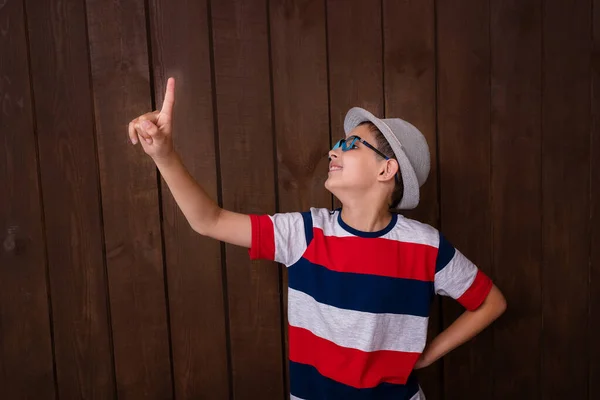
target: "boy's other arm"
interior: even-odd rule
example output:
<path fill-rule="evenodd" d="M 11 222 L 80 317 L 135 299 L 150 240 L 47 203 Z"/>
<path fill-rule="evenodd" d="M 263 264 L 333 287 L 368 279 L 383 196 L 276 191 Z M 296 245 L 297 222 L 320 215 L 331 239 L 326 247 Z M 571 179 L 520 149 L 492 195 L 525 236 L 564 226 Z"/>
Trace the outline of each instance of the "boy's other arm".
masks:
<path fill-rule="evenodd" d="M 497 287 L 494 284 L 488 295 L 480 307 L 473 311 L 466 311 L 458 318 L 445 330 L 436 337 L 425 350 L 415 365 L 416 369 L 428 366 L 459 346 L 463 344 L 472 338 L 488 326 L 501 315 L 503 314 L 507 307 L 505 298 Z"/>

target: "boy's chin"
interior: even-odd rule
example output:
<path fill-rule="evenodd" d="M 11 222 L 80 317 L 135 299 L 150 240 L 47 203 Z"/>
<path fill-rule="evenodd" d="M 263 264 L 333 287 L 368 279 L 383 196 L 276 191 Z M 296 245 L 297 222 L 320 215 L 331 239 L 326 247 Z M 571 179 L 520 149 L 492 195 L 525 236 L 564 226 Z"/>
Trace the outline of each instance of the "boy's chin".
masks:
<path fill-rule="evenodd" d="M 333 182 L 332 183 L 330 178 L 329 178 L 325 181 L 324 186 L 329 192 L 330 192 L 335 195 L 336 186 Z"/>
<path fill-rule="evenodd" d="M 336 197 L 339 198 L 346 192 L 348 188 L 343 187 L 340 182 L 335 182 L 335 180 L 329 179 L 327 179 L 324 184 L 325 188 Z"/>

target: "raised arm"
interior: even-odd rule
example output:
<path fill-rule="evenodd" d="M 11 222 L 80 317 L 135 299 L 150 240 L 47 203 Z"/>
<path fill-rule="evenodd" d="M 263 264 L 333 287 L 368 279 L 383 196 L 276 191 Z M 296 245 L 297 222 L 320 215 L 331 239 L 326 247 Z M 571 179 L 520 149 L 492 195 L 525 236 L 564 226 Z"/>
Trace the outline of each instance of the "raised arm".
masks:
<path fill-rule="evenodd" d="M 175 99 L 175 82 L 174 78 L 169 78 L 162 108 L 158 110 L 143 115 L 130 122 L 128 131 L 130 140 L 134 145 L 140 143 L 143 149 L 154 161 L 176 201 L 191 227 L 198 233 L 225 242 L 250 248 L 251 244 L 251 224 L 249 216 L 221 209 L 191 175 L 174 149 L 172 138 L 172 118 Z"/>

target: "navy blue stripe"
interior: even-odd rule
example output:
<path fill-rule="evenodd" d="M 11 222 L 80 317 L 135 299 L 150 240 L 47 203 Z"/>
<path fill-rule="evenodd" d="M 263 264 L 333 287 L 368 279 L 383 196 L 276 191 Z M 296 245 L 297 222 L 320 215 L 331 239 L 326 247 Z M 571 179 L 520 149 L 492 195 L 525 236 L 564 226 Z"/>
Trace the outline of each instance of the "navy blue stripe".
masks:
<path fill-rule="evenodd" d="M 302 212 L 301 214 L 304 222 L 304 227 L 307 247 L 311 242 L 313 238 L 313 227 L 312 216 L 310 211 L 306 212 Z"/>
<path fill-rule="evenodd" d="M 335 381 L 321 375 L 313 366 L 297 363 L 290 361 L 290 386 L 291 394 L 297 397 L 308 400 L 326 400 L 333 399 L 356 400 L 408 400 L 418 392 L 419 388 L 417 380 L 414 374 L 411 375 L 406 385 L 401 385 L 386 383 L 382 383 L 374 388 L 362 389 L 358 389 Z"/>
<path fill-rule="evenodd" d="M 433 282 L 427 282 L 416 280 L 352 273 L 347 273 L 332 271 L 322 266 L 314 264 L 302 258 L 288 269 L 289 287 L 305 293 L 311 296 L 321 303 L 344 309 L 376 313 L 387 313 L 412 315 L 425 317 L 429 316 L 430 303 L 433 293 Z"/>
<path fill-rule="evenodd" d="M 456 251 L 454 247 L 448 242 L 444 236 L 440 232 L 440 241 L 438 249 L 438 253 L 436 261 L 436 273 L 443 269 L 453 258 Z"/>
<path fill-rule="evenodd" d="M 338 217 L 338 223 L 343 229 L 352 234 L 359 237 L 368 238 L 376 238 L 384 235 L 391 231 L 395 226 L 397 222 L 398 217 L 396 213 L 392 213 L 392 218 L 388 225 L 383 229 L 379 231 L 373 232 L 369 232 L 361 231 L 351 227 L 345 223 L 341 217 L 341 208 Z"/>

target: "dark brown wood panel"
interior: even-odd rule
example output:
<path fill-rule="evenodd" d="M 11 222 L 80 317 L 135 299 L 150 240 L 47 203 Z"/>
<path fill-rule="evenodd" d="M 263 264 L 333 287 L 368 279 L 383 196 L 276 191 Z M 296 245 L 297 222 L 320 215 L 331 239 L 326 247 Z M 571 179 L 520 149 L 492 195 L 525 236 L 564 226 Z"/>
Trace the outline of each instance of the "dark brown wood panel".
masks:
<path fill-rule="evenodd" d="M 328 51 L 327 55 L 329 70 L 329 100 L 331 141 L 334 142 L 345 136 L 343 124 L 345 116 L 349 109 L 356 106 L 364 108 L 378 117 L 384 117 L 383 92 L 383 56 L 381 2 L 365 0 L 327 0 L 327 29 Z M 335 197 L 333 204 L 334 208 L 342 207 L 340 201 Z"/>
<path fill-rule="evenodd" d="M 191 399 L 206 398 L 229 399 L 229 385 L 226 319 L 224 300 L 221 249 L 220 242 L 200 236 L 192 230 L 163 181 L 162 188 L 163 210 L 163 225 L 168 277 L 171 330 L 176 399 Z M 212 101 L 211 64 L 208 6 L 207 1 L 185 1 L 175 2 L 156 0 L 150 2 L 149 12 L 151 25 L 153 68 L 157 108 L 162 104 L 166 81 L 170 75 L 176 78 L 176 102 L 174 112 L 174 135 L 175 147 L 189 170 L 213 199 L 218 200 L 215 145 L 214 112 Z M 183 39 L 187 45 L 180 45 Z"/>
<path fill-rule="evenodd" d="M 226 0 L 211 3 L 214 48 L 216 103 L 217 107 L 223 206 L 234 211 L 248 213 L 275 213 L 275 167 L 273 149 L 273 129 L 270 81 L 267 2 L 260 0 L 236 1 Z M 264 261 L 250 263 L 247 249 L 227 245 L 226 250 L 231 356 L 233 379 L 233 394 L 236 399 L 279 398 L 284 395 L 284 381 L 280 275 L 276 264 Z"/>
<path fill-rule="evenodd" d="M 476 0 L 463 0 L 457 1 L 439 0 L 437 4 L 438 81 L 438 135 L 441 202 L 441 225 L 445 235 L 455 246 L 486 273 L 491 274 L 491 243 L 490 152 L 490 88 L 489 3 Z M 465 345 L 451 352 L 444 360 L 444 399 L 463 399 L 467 392 L 471 398 L 482 399 L 492 398 L 492 377 L 494 370 L 489 367 L 492 354 L 492 339 L 491 330 L 487 330 Z M 443 319 L 446 327 L 464 310 L 452 299 L 443 299 Z"/>
<path fill-rule="evenodd" d="M 274 102 L 274 117 L 277 148 L 279 203 L 280 211 L 304 211 L 311 207 L 328 207 L 330 203 L 330 196 L 324 186 L 328 171 L 329 131 L 326 50 L 325 15 L 325 5 L 323 0 L 296 1 L 272 0 L 270 4 L 272 62 Z"/>
<path fill-rule="evenodd" d="M 416 0 L 403 2 L 384 0 L 383 4 L 385 108 L 385 115 L 389 118 L 401 118 L 415 125 L 425 136 L 429 146 L 431 161 L 431 170 L 427 181 L 421 189 L 419 206 L 413 210 L 403 212 L 404 215 L 439 228 L 439 206 L 438 197 L 436 113 L 435 17 L 433 0 Z M 420 383 L 429 399 L 441 399 L 443 390 L 442 381 L 442 360 L 425 369 L 418 372 Z M 436 298 L 432 304 L 429 322 L 429 340 L 433 339 L 441 330 L 440 319 L 440 299 Z"/>
<path fill-rule="evenodd" d="M 274 116 L 278 180 L 278 211 L 285 212 L 308 211 L 310 207 L 320 207 L 331 208 L 331 194 L 323 187 L 328 174 L 329 126 L 327 74 L 326 9 L 324 0 L 314 0 L 290 2 L 285 0 L 272 0 L 270 4 L 270 40 L 272 60 L 272 76 Z M 287 271 L 283 269 L 282 287 L 284 314 L 284 332 L 287 332 Z M 287 333 L 285 351 L 287 356 Z"/>
<path fill-rule="evenodd" d="M 543 289 L 542 376 L 542 398 L 587 398 L 589 361 L 582 357 L 588 350 L 589 240 L 590 132 L 591 128 L 590 107 L 590 84 L 591 4 L 589 0 L 567 2 L 548 0 L 543 4 L 543 45 L 542 158 L 543 264 L 542 281 Z"/>
<path fill-rule="evenodd" d="M 590 368 L 589 375 L 589 388 L 588 399 L 594 399 L 600 397 L 600 344 L 593 339 L 600 328 L 600 247 L 597 243 L 600 243 L 600 1 L 594 0 L 593 5 L 592 24 L 593 22 L 592 63 L 592 96 L 591 101 L 592 121 L 591 140 L 590 187 L 591 191 L 590 200 L 591 232 L 590 239 L 590 279 L 589 283 L 590 307 L 588 334 L 590 350 L 589 355 Z"/>
<path fill-rule="evenodd" d="M 131 119 L 151 110 L 144 2 L 140 0 L 121 3 L 108 2 L 101 0 L 87 0 L 87 9 L 89 39 L 102 200 L 107 268 L 108 272 L 115 365 L 118 396 L 123 399 L 151 398 L 156 399 L 172 398 L 172 384 L 169 347 L 169 338 L 166 305 L 156 172 L 151 159 L 145 156 L 139 145 L 135 149 L 128 141 L 126 126 Z"/>
<path fill-rule="evenodd" d="M 39 155 L 46 227 L 47 249 L 52 300 L 55 353 L 59 398 L 111 398 L 115 396 L 115 388 L 106 276 L 103 252 L 103 241 L 97 157 L 95 145 L 94 123 L 86 26 L 85 5 L 83 1 L 65 2 L 52 0 L 44 2 L 26 1 L 30 43 L 31 71 L 39 148 Z"/>
<path fill-rule="evenodd" d="M 520 398 L 540 399 L 539 379 L 540 375 L 541 287 L 541 102 L 541 2 L 537 0 L 493 0 L 491 4 L 491 74 L 492 172 L 493 266 L 495 282 L 502 290 L 509 304 L 510 315 L 502 318 L 494 325 L 493 359 L 494 371 L 494 399 Z M 508 375 L 500 371 L 512 371 Z"/>
<path fill-rule="evenodd" d="M 381 7 L 380 2 L 364 0 L 327 0 L 328 48 L 330 92 L 331 132 L 333 142 L 344 136 L 343 121 L 348 110 L 355 106 L 362 107 L 379 117 L 383 117 L 384 111 L 383 105 L 382 32 Z"/>
<path fill-rule="evenodd" d="M 432 164 L 429 178 L 421 190 L 421 202 L 416 210 L 404 212 L 407 216 L 435 226 L 439 225 L 439 211 L 437 183 L 436 142 L 436 89 L 434 0 L 400 2 L 384 0 L 383 5 L 384 36 L 385 106 L 385 115 L 389 118 L 399 117 L 415 125 L 425 136 L 429 145 Z"/>
<path fill-rule="evenodd" d="M 597 398 L 600 394 L 600 348 L 593 340 L 600 308 L 599 199 L 600 2 L 593 0 L 518 0 L 480 2 L 475 0 L 245 0 L 199 1 L 133 0 L 129 2 L 0 0 L 0 154 L 0 244 L 0 385 L 6 398 L 281 398 L 287 396 L 286 271 L 269 262 L 249 263 L 246 249 L 225 245 L 193 233 L 147 155 L 127 142 L 127 121 L 160 105 L 168 76 L 176 77 L 175 146 L 192 174 L 225 208 L 248 213 L 303 211 L 311 207 L 340 206 L 322 186 L 327 174 L 326 155 L 332 141 L 343 135 L 343 119 L 350 106 L 362 106 L 378 116 L 405 118 L 423 131 L 430 146 L 433 166 L 418 209 L 403 214 L 439 228 L 453 244 L 492 277 L 508 299 L 508 312 L 493 326 L 418 375 L 428 399 Z M 464 310 L 450 298 L 434 304 L 430 322 L 431 338 Z"/>
<path fill-rule="evenodd" d="M 0 199 L 0 385 L 4 398 L 37 399 L 55 399 L 55 392 L 49 304 L 46 273 L 45 241 L 42 220 L 40 189 L 38 183 L 38 165 L 33 117 L 24 9 L 22 2 L 9 2 L 0 7 L 0 95 L 0 149 L 0 184 L 2 192 Z"/>

